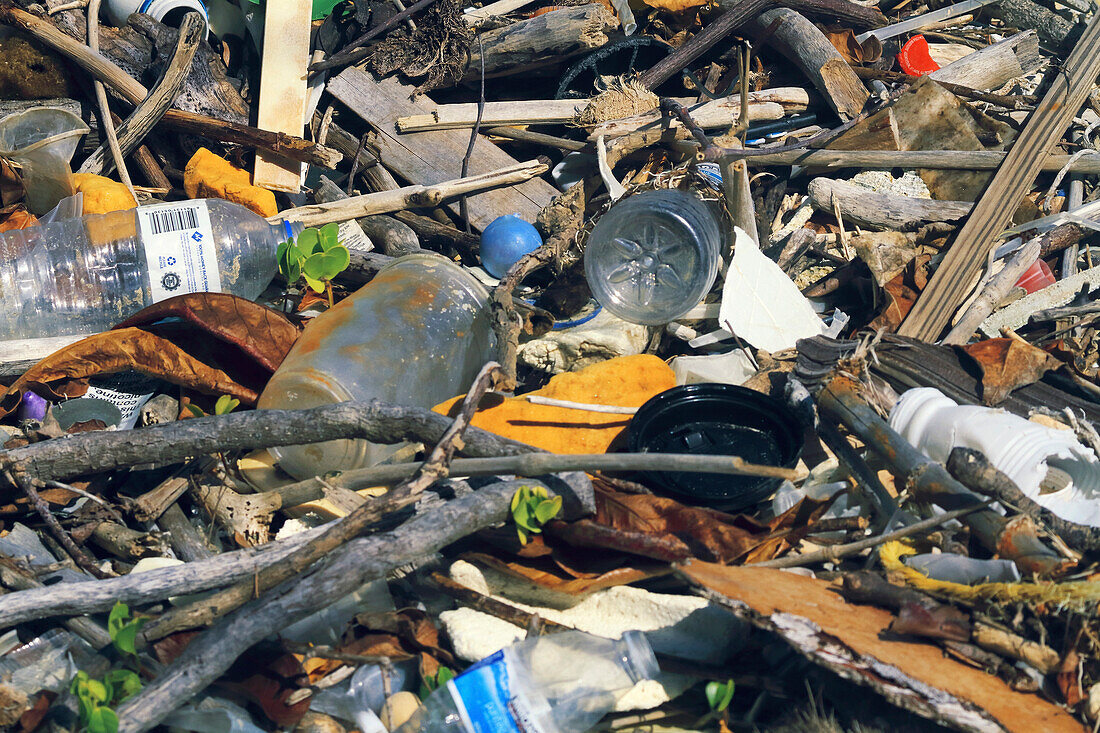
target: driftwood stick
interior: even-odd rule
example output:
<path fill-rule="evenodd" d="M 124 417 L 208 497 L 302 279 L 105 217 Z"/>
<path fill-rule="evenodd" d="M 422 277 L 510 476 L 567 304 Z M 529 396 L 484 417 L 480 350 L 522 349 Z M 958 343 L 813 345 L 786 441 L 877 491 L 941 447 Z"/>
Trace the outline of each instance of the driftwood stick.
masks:
<path fill-rule="evenodd" d="M 117 144 L 123 156 L 127 155 L 136 148 L 162 117 L 175 100 L 186 81 L 194 58 L 205 32 L 205 22 L 198 13 L 188 13 L 185 17 L 167 69 L 157 84 L 137 106 L 126 121 L 119 127 Z M 107 160 L 105 150 L 101 145 L 82 165 L 79 171 L 104 175 L 110 174 L 111 162 Z M 102 87 L 102 82 L 96 80 L 97 90 Z M 120 175 L 124 175 L 123 169 L 119 168 Z"/>
<path fill-rule="evenodd" d="M 980 503 L 971 506 L 946 512 L 885 534 L 850 543 L 825 548 L 819 551 L 800 555 L 795 555 L 749 564 L 752 567 L 779 568 L 796 567 L 819 562 L 832 562 L 888 542 L 908 537 L 935 528 L 952 519 L 960 518 L 977 511 L 986 509 L 988 504 Z"/>
<path fill-rule="evenodd" d="M 470 534 L 506 519 L 511 498 L 521 482 L 502 482 L 481 489 L 413 519 L 392 532 L 352 541 L 332 553 L 324 567 L 305 577 L 292 579 L 223 618 L 193 641 L 181 655 L 139 693 L 125 702 L 118 711 L 121 722 L 119 733 L 136 733 L 152 728 L 173 710 L 200 692 L 226 671 L 244 651 L 279 628 L 295 622 L 340 599 L 369 581 L 383 577 L 391 570 L 424 557 Z"/>
<path fill-rule="evenodd" d="M 148 463 L 153 455 L 159 463 L 168 465 L 196 455 L 321 442 L 334 439 L 357 438 L 379 443 L 420 442 L 435 444 L 451 423 L 446 417 L 425 409 L 370 401 L 341 403 L 300 410 L 263 410 L 194 419 L 122 432 L 91 432 L 69 436 L 64 440 L 44 441 L 0 454 L 10 464 L 24 464 L 28 475 L 44 479 L 64 479 L 79 475 L 106 471 Z M 472 427 L 465 437 L 464 453 L 471 456 L 515 455 L 536 449 Z"/>
<path fill-rule="evenodd" d="M 976 101 L 986 102 L 1010 109 L 1028 109 L 1038 101 L 1034 95 L 1003 95 L 984 92 L 958 84 L 937 80 L 938 84 L 957 96 Z M 870 67 L 852 67 L 853 72 L 860 78 L 866 80 L 876 80 L 893 83 L 913 83 L 919 80 L 920 76 L 912 76 L 904 73 L 877 69 Z"/>
<path fill-rule="evenodd" d="M 947 469 L 959 481 L 974 491 L 1008 504 L 1049 528 L 1071 548 L 1083 552 L 1091 552 L 1100 549 L 1100 528 L 1082 525 L 1063 519 L 1025 495 L 1011 479 L 992 465 L 984 455 L 977 451 L 963 448 L 954 448 L 949 457 Z"/>
<path fill-rule="evenodd" d="M 297 137 L 265 131 L 253 127 L 180 110 L 169 109 L 162 119 L 164 125 L 181 132 L 187 132 L 217 140 L 272 151 L 293 159 L 333 169 L 344 157 L 336 151 Z M 0 5 L 0 24 L 9 25 L 30 35 L 68 58 L 95 78 L 105 83 L 131 104 L 138 105 L 148 96 L 148 89 L 103 55 L 92 51 L 45 20 L 14 7 Z"/>
<path fill-rule="evenodd" d="M 107 139 L 107 143 L 122 182 L 127 188 L 136 202 L 137 198 L 129 173 L 125 164 L 125 155 L 119 143 L 118 136 L 109 106 L 105 88 L 102 82 L 98 80 L 93 80 L 94 93 L 102 122 L 103 129 Z M 87 10 L 87 41 L 89 49 L 94 52 L 99 52 L 99 22 L 100 0 L 90 0 Z M 102 145 L 99 152 L 102 156 Z"/>
<path fill-rule="evenodd" d="M 797 473 L 791 469 L 747 463 L 738 457 L 682 454 L 617 453 L 611 454 L 569 454 L 529 453 L 524 455 L 498 458 L 457 459 L 450 463 L 450 475 L 465 476 L 516 475 L 534 477 L 569 471 L 674 471 L 775 477 L 793 480 Z M 382 485 L 402 480 L 413 474 L 420 463 L 402 463 L 347 471 L 325 480 L 331 485 L 353 490 Z M 322 498 L 324 487 L 316 478 L 299 482 L 271 490 L 281 496 L 283 506 L 295 506 Z"/>
<path fill-rule="evenodd" d="M 195 528 L 177 503 L 173 503 L 165 509 L 157 519 L 157 526 L 168 535 L 169 543 L 178 558 L 188 563 L 207 559 L 216 555 L 207 545 L 199 531 Z"/>
<path fill-rule="evenodd" d="M 31 569 L 25 566 L 24 562 L 16 558 L 0 555 L 0 578 L 5 586 L 16 590 L 18 592 L 5 596 L 3 589 L 0 589 L 0 602 L 6 597 L 18 596 L 21 592 L 37 589 L 48 590 L 49 586 L 44 586 Z M 63 620 L 62 625 L 88 642 L 96 649 L 101 649 L 111 644 L 111 638 L 106 628 L 89 618 L 81 616 Z"/>
<path fill-rule="evenodd" d="M 818 168 L 869 168 L 880 169 L 905 168 L 994 170 L 1004 161 L 1006 153 L 999 151 L 944 150 L 922 151 L 813 149 L 801 146 L 794 149 L 775 151 L 764 149 L 726 149 L 732 157 L 750 158 L 753 166 L 777 165 L 784 166 L 795 165 Z M 1091 174 L 1100 173 L 1100 155 L 1085 155 L 1070 164 L 1069 155 L 1045 155 L 1041 160 L 1040 170 L 1047 172 L 1059 171 L 1068 164 L 1070 171 Z"/>
<path fill-rule="evenodd" d="M 946 201 L 875 192 L 865 187 L 843 181 L 826 178 L 815 178 L 807 185 L 812 208 L 831 214 L 838 208 L 844 219 L 861 225 L 891 230 L 912 231 L 929 222 L 954 221 L 966 216 L 973 207 L 973 203 L 962 201 Z"/>
<path fill-rule="evenodd" d="M 311 540 L 282 561 L 263 570 L 254 577 L 205 599 L 167 613 L 143 629 L 142 636 L 147 641 L 153 641 L 180 630 L 207 625 L 217 618 L 241 606 L 257 593 L 261 593 L 303 572 L 320 559 L 365 531 L 386 514 L 400 509 L 415 501 L 426 488 L 446 474 L 448 462 L 458 446 L 478 403 L 499 373 L 499 366 L 493 361 L 482 369 L 464 400 L 459 414 L 419 468 L 415 476 L 406 483 L 394 489 L 377 502 L 365 503 L 346 516 L 343 521 L 329 525 L 324 532 Z"/>
<path fill-rule="evenodd" d="M 413 185 L 390 191 L 381 191 L 324 204 L 309 205 L 286 210 L 273 217 L 269 221 L 297 221 L 306 226 L 320 226 L 327 223 L 344 221 L 371 215 L 387 213 L 415 207 L 435 207 L 445 200 L 466 194 L 482 192 L 527 181 L 548 171 L 548 166 L 537 159 L 487 173 L 446 181 L 433 185 Z"/>
<path fill-rule="evenodd" d="M 961 316 L 956 324 L 941 342 L 947 345 L 959 345 L 966 344 L 980 324 L 990 315 L 1009 293 L 1024 273 L 1039 257 L 1041 246 L 1040 238 L 1034 238 L 1013 254 L 1000 272 L 989 280 L 980 294 Z"/>

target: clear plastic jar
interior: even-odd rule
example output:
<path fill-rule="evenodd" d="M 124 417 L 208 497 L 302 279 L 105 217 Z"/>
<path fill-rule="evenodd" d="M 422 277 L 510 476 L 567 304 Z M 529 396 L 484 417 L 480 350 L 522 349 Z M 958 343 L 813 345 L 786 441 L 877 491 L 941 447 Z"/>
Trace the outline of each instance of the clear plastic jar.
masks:
<path fill-rule="evenodd" d="M 371 400 L 428 408 L 466 390 L 483 365 L 492 358 L 493 339 L 487 311 L 488 291 L 469 272 L 438 254 L 418 253 L 396 259 L 385 267 L 366 285 L 309 324 L 266 387 L 258 402 L 259 409 L 299 409 L 354 400 Z M 331 471 L 352 469 L 375 464 L 397 450 L 395 446 L 376 445 L 363 440 L 339 440 L 271 449 L 283 469 L 300 480 Z"/>

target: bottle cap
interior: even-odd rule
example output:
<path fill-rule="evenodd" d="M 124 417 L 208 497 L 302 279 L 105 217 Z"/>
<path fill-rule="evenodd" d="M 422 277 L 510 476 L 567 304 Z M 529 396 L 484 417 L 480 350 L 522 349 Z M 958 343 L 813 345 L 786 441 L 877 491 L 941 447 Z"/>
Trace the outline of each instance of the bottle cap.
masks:
<path fill-rule="evenodd" d="M 637 682 L 646 679 L 654 679 L 660 670 L 655 654 L 644 633 L 640 631 L 632 630 L 623 633 L 622 640 L 626 647 L 626 667 L 633 681 Z"/>

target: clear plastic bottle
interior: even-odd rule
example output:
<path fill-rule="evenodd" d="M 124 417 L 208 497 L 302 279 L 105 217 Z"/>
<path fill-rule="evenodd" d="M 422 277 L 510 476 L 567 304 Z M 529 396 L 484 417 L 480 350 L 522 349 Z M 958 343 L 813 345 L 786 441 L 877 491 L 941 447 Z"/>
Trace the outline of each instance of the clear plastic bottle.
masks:
<path fill-rule="evenodd" d="M 663 325 L 682 316 L 699 303 L 713 285 L 719 265 L 722 234 L 718 220 L 707 204 L 693 194 L 676 189 L 643 192 L 622 200 L 598 220 L 588 240 L 584 260 L 586 278 L 595 298 L 613 314 L 629 322 L 645 325 Z"/>
<path fill-rule="evenodd" d="M 301 230 L 301 224 L 273 224 L 242 206 L 218 199 L 198 199 L 88 216 L 0 234 L 0 340 L 96 333 L 110 328 L 154 302 L 190 292 L 226 292 L 250 299 L 258 297 L 277 272 L 276 253 L 278 243 Z"/>
<path fill-rule="evenodd" d="M 402 256 L 385 265 L 370 282 L 310 322 L 264 389 L 257 404 L 260 409 L 301 409 L 346 401 L 375 399 L 389 403 L 429 408 L 466 390 L 483 365 L 492 358 L 494 342 L 487 308 L 489 293 L 472 274 L 441 255 L 426 252 Z M 398 447 L 348 439 L 270 449 L 282 469 L 300 480 L 335 470 L 349 470 L 378 463 L 393 453 Z"/>
<path fill-rule="evenodd" d="M 655 656 L 643 633 L 636 631 L 626 632 L 618 642 L 578 631 L 571 631 L 542 636 L 517 643 L 486 658 L 432 693 L 411 719 L 398 729 L 399 733 L 583 733 L 614 707 L 617 699 L 640 680 L 653 678 L 659 670 Z"/>

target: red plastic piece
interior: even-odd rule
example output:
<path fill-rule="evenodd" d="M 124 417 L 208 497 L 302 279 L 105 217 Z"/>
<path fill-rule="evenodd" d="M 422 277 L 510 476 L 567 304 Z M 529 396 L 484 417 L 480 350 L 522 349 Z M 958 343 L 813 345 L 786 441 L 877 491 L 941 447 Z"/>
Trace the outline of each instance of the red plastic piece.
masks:
<path fill-rule="evenodd" d="M 1044 260 L 1038 259 L 1025 272 L 1017 282 L 1015 286 L 1024 288 L 1029 295 L 1051 285 L 1056 282 L 1052 271 Z"/>
<path fill-rule="evenodd" d="M 924 36 L 917 34 L 910 38 L 902 47 L 896 58 L 901 69 L 907 74 L 913 76 L 921 76 L 929 74 L 941 68 L 930 56 L 928 43 Z"/>

